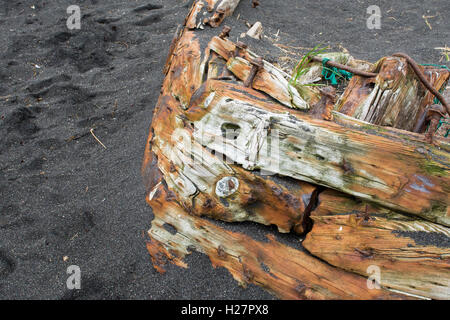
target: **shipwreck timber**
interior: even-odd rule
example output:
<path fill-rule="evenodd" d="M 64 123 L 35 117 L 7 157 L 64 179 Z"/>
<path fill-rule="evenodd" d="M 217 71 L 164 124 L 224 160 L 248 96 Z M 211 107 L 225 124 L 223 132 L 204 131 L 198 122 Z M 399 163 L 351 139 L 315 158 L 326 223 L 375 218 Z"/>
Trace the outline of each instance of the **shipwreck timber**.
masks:
<path fill-rule="evenodd" d="M 431 141 L 424 125 L 414 131 L 420 121 L 432 122 L 426 115 L 435 96 L 422 86 L 417 74 L 402 56 L 387 57 L 374 64 L 353 61 L 366 75 L 354 76 L 338 100 L 333 89 L 299 86 L 283 71 L 254 53 L 243 43 L 227 40 L 230 29 L 214 30 L 231 15 L 239 2 L 234 0 L 194 1 L 183 28 L 177 31 L 164 69 L 166 76 L 154 114 L 142 168 L 147 200 L 155 215 L 147 244 L 155 268 L 162 273 L 167 262 L 186 268 L 183 258 L 194 249 L 208 255 L 213 265 L 227 268 L 240 285 L 258 284 L 281 298 L 292 299 L 367 299 L 450 298 L 450 141 L 436 134 Z M 256 240 L 243 233 L 230 231 L 217 224 L 215 220 L 233 223 L 247 221 L 276 226 L 279 232 L 306 236 L 301 248 L 294 248 L 281 243 L 271 234 L 267 242 Z M 430 67 L 421 67 L 425 78 L 438 91 L 450 77 L 449 71 Z M 373 266 L 377 266 L 382 274 L 378 290 L 371 290 L 368 281 Z"/>

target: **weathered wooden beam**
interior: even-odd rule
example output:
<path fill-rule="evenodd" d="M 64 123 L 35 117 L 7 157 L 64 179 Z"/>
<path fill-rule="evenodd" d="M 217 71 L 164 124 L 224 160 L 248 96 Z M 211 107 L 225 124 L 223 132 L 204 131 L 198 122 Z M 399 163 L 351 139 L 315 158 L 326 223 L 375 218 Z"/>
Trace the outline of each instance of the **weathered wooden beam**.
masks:
<path fill-rule="evenodd" d="M 369 277 L 375 270 L 379 273 L 379 280 L 382 286 L 398 290 L 423 297 L 435 299 L 447 299 L 450 295 L 450 229 L 433 223 L 420 220 L 414 220 L 400 215 L 384 217 L 377 213 L 373 214 L 370 209 L 366 212 L 343 215 L 321 216 L 313 215 L 314 226 L 303 242 L 303 246 L 312 254 L 337 267 Z"/>
<path fill-rule="evenodd" d="M 383 127 L 359 120 L 338 112 L 332 111 L 333 117 L 335 123 L 343 127 L 350 128 L 361 133 L 368 132 L 372 133 L 372 134 L 392 140 L 399 140 L 399 139 L 405 143 L 416 147 L 419 152 L 428 152 L 428 149 L 421 148 L 426 140 L 423 134 L 416 133 L 390 127 Z M 432 148 L 433 152 L 432 153 L 436 155 L 436 158 L 441 158 L 441 154 L 446 154 L 450 152 L 450 139 L 437 139 L 436 144 L 437 148 Z M 429 146 L 428 142 L 425 146 Z"/>
<path fill-rule="evenodd" d="M 185 24 L 186 28 L 191 30 L 196 28 L 200 28 L 203 24 L 201 20 L 200 21 L 202 9 L 205 7 L 205 3 L 202 1 L 195 1 L 192 6 L 191 10 L 186 19 Z"/>
<path fill-rule="evenodd" d="M 450 292 L 450 275 L 449 271 L 450 255 L 450 228 L 415 218 L 396 213 L 390 210 L 358 199 L 334 190 L 326 189 L 319 194 L 310 216 L 313 221 L 312 231 L 309 232 L 303 245 L 310 253 L 337 267 L 363 275 L 367 275 L 375 270 L 379 271 L 380 281 L 383 286 L 420 296 L 433 299 L 448 299 Z"/>
<path fill-rule="evenodd" d="M 227 63 L 221 56 L 214 52 L 211 52 L 211 57 L 208 63 L 208 79 L 224 78 L 229 77 L 233 80 L 234 78 L 233 74 L 229 71 L 227 67 Z"/>
<path fill-rule="evenodd" d="M 245 99 L 231 98 L 234 92 L 242 90 L 240 86 L 225 85 L 217 81 L 211 81 L 208 92 L 204 92 L 202 99 L 196 100 L 191 104 L 186 114 L 193 123 L 195 141 L 225 155 L 248 170 L 259 168 L 286 176 L 332 188 L 381 205 L 393 209 L 420 216 L 426 219 L 446 225 L 450 225 L 450 210 L 448 193 L 450 189 L 449 167 L 450 153 L 446 151 L 422 142 L 410 140 L 406 137 L 381 136 L 363 128 L 353 130 L 337 124 L 313 119 L 293 109 L 289 114 L 282 106 L 265 102 L 249 97 Z M 275 132 L 279 140 L 278 149 L 271 150 L 271 157 L 259 153 L 260 148 L 271 144 L 269 132 Z M 222 136 L 221 128 L 228 123 L 240 129 L 241 134 L 232 140 Z M 274 162 L 274 157 L 280 161 Z"/>
<path fill-rule="evenodd" d="M 365 214 L 367 211 L 374 215 L 389 216 L 394 217 L 399 214 L 392 210 L 377 204 L 367 202 L 350 195 L 331 189 L 322 189 L 317 197 L 317 201 L 314 205 L 311 211 L 310 217 L 314 217 L 338 215 L 359 214 Z"/>
<path fill-rule="evenodd" d="M 186 255 L 190 254 L 193 249 L 208 255 L 214 267 L 225 267 L 241 285 L 256 284 L 263 287 L 280 298 L 289 299 L 408 299 L 405 295 L 393 293 L 383 288 L 372 290 L 367 286 L 367 278 L 343 271 L 327 264 L 298 249 L 280 243 L 272 236 L 268 236 L 268 242 L 260 242 L 240 233 L 228 231 L 206 220 L 190 215 L 177 203 L 163 183 L 158 183 L 149 193 L 147 197 L 155 215 L 151 228 L 148 233 L 150 239 L 147 246 L 156 270 L 164 272 L 164 265 L 170 262 L 182 267 L 187 267 L 183 259 Z"/>
<path fill-rule="evenodd" d="M 305 110 L 309 110 L 310 106 L 306 101 L 302 99 L 298 93 L 297 89 L 290 85 L 288 81 L 282 77 L 276 77 L 276 75 L 267 71 L 263 67 L 257 74 L 251 86 L 255 89 L 265 92 L 286 106 L 293 108 Z M 227 63 L 228 69 L 238 78 L 245 81 L 249 77 L 252 66 L 247 60 L 238 57 L 236 58 L 230 58 Z"/>

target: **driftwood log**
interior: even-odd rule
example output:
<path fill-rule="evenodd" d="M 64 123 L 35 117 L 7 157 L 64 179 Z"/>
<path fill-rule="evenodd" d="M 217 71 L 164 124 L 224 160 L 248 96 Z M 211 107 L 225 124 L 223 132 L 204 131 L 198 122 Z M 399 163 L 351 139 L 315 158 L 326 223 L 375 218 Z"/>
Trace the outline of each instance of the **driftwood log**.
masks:
<path fill-rule="evenodd" d="M 183 29 L 176 34 L 165 69 L 166 75 L 154 114 L 142 168 L 147 200 L 155 215 L 147 244 L 155 269 L 162 273 L 167 262 L 188 268 L 183 258 L 193 250 L 207 254 L 214 266 L 225 267 L 241 285 L 255 283 L 284 299 L 398 299 L 421 298 L 450 299 L 450 228 L 450 145 L 448 139 L 437 138 L 433 144 L 425 142 L 424 135 L 404 130 L 407 126 L 375 122 L 371 123 L 356 114 L 378 84 L 370 85 L 368 91 L 358 98 L 354 90 L 364 79 L 354 78 L 332 112 L 332 91 L 293 87 L 289 75 L 241 45 L 220 37 L 201 19 L 203 10 L 215 16 L 223 3 L 231 5 L 220 19 L 208 25 L 217 26 L 236 8 L 238 1 L 194 1 Z M 282 244 L 275 235 L 268 236 L 268 241 L 257 241 L 244 233 L 230 231 L 214 220 L 232 223 L 250 221 L 265 225 L 275 225 L 280 233 L 294 232 L 299 241 L 295 247 Z M 433 97 L 411 90 L 400 102 L 398 93 L 388 93 L 378 114 L 384 114 L 395 106 L 403 113 L 412 103 L 421 108 Z M 446 81 L 446 72 L 434 71 L 433 82 L 437 88 Z M 405 87 L 404 78 L 414 83 L 413 74 L 396 75 L 399 90 Z M 369 284 L 374 268 L 381 273 L 376 288 Z M 416 120 L 417 113 L 408 120 L 408 127 Z M 327 113 L 329 117 L 317 117 L 317 113 Z M 344 104 L 349 112 L 341 113 Z"/>

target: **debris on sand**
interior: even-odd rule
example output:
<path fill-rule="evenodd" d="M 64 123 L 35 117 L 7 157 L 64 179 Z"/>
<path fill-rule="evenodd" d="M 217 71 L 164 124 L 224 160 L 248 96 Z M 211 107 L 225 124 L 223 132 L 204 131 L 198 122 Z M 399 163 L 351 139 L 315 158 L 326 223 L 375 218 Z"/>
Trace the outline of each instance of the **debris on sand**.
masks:
<path fill-rule="evenodd" d="M 448 272 L 450 248 L 444 239 L 450 239 L 450 140 L 435 133 L 450 111 L 443 91 L 450 79 L 450 70 L 438 65 L 419 65 L 406 54 L 397 53 L 373 63 L 354 59 L 347 53 L 327 53 L 315 48 L 301 60 L 291 75 L 279 69 L 274 62 L 254 53 L 248 43 L 231 41 L 234 19 L 228 19 L 238 1 L 209 1 L 206 11 L 214 15 L 206 22 L 212 27 L 230 23 L 221 33 L 205 25 L 200 29 L 198 17 L 203 17 L 203 1 L 195 1 L 183 29 L 175 38 L 165 69 L 166 75 L 154 115 L 142 170 L 147 190 L 146 198 L 156 217 L 149 232 L 149 249 L 156 271 L 165 272 L 164 265 L 169 261 L 186 268 L 183 258 L 194 249 L 208 255 L 214 266 L 225 267 L 241 285 L 257 284 L 284 299 L 372 299 L 449 298 L 450 276 Z M 244 231 L 232 232 L 217 220 L 232 224 L 249 221 L 265 225 L 275 225 L 280 233 L 293 233 L 303 240 L 300 249 L 280 243 L 273 234 L 265 241 L 252 239 Z M 375 269 L 382 275 L 368 284 Z M 218 10 L 227 4 L 227 10 Z"/>

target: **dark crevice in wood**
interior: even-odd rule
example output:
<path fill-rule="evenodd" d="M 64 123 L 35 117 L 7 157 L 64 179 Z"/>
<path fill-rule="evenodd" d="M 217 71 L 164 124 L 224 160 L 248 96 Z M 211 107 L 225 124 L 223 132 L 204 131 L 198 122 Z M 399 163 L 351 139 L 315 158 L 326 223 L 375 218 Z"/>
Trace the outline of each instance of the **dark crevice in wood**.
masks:
<path fill-rule="evenodd" d="M 308 234 L 312 229 L 314 224 L 314 222 L 311 218 L 311 214 L 317 207 L 319 203 L 319 196 L 322 192 L 326 190 L 326 188 L 321 186 L 318 186 L 313 192 L 309 201 L 308 205 L 307 205 L 303 214 L 303 219 L 302 223 L 303 225 L 304 235 Z"/>

